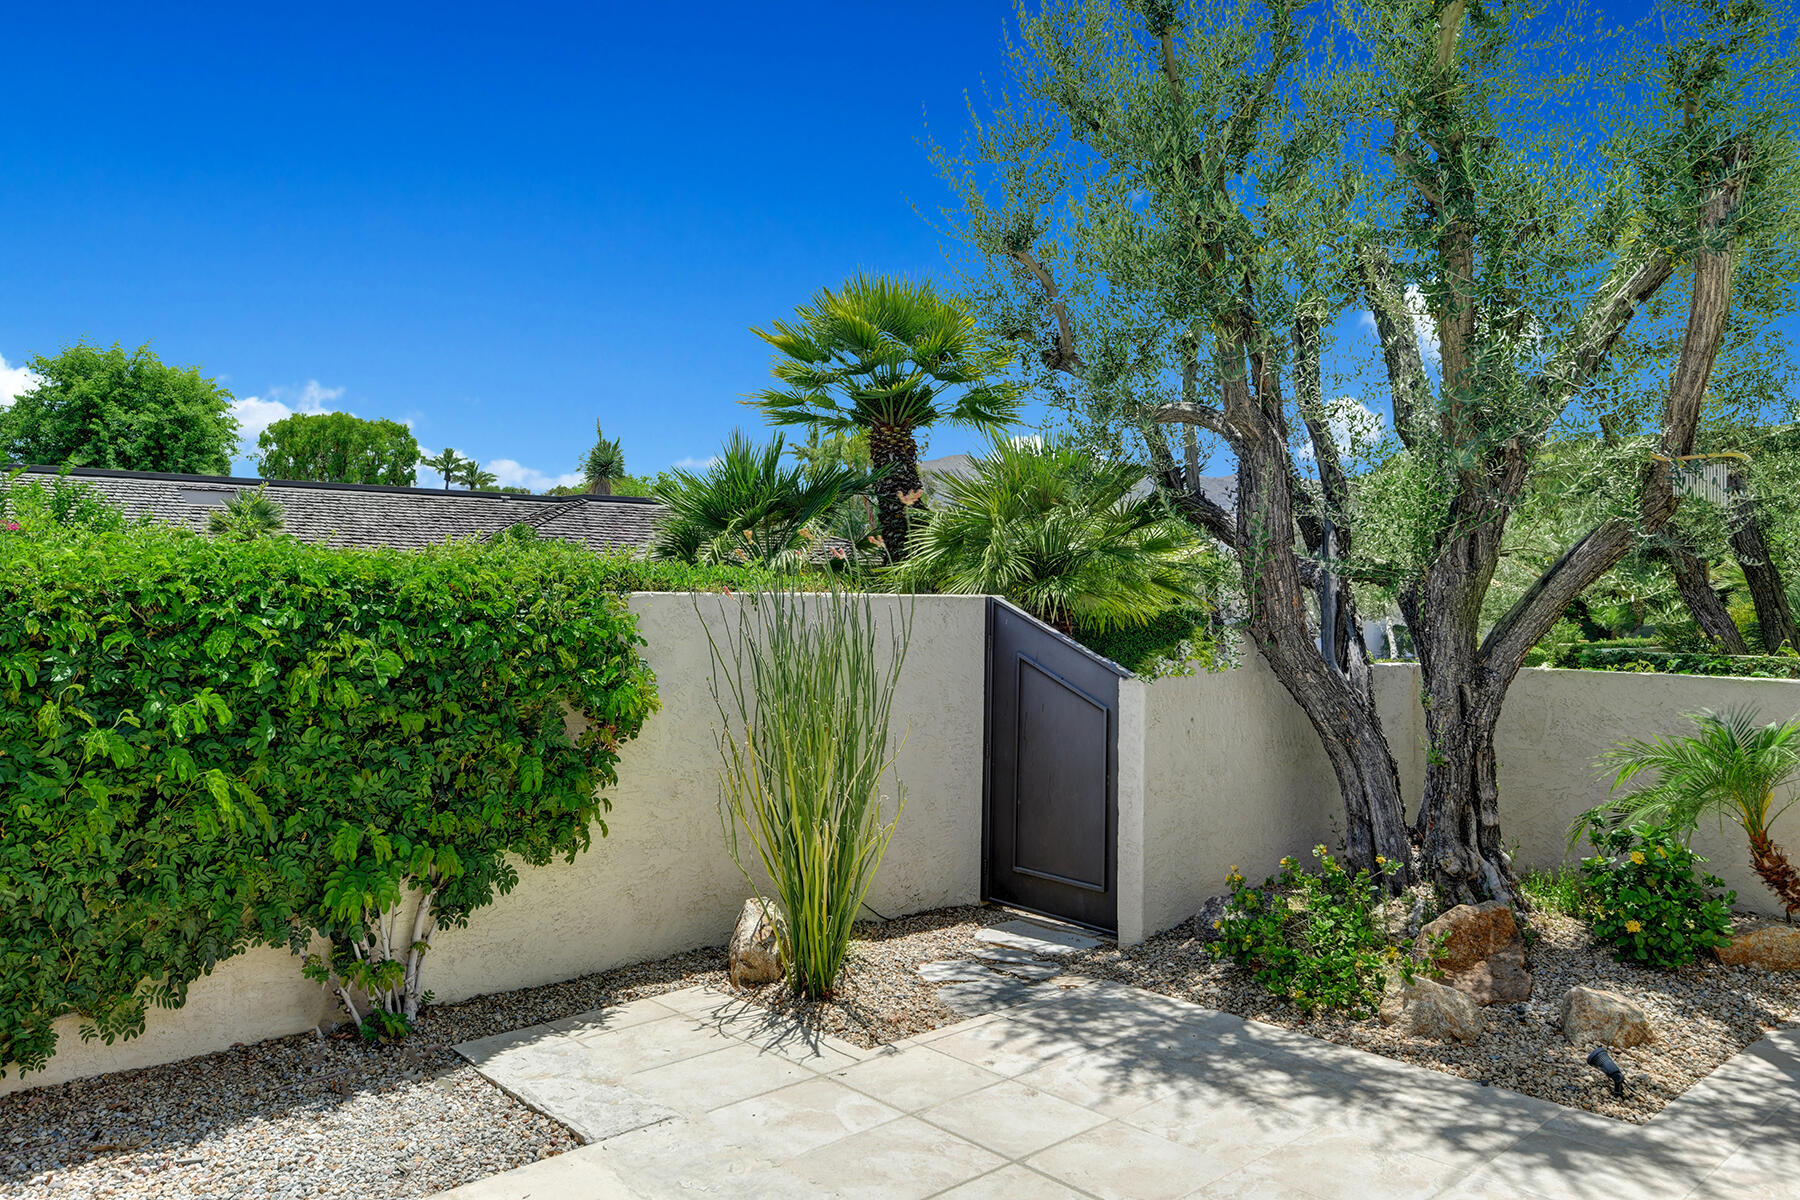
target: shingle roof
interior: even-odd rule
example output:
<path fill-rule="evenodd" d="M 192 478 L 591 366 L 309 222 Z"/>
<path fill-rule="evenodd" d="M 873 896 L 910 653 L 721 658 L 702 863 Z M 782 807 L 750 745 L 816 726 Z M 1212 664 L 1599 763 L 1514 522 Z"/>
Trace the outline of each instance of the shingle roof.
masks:
<path fill-rule="evenodd" d="M 594 550 L 646 550 L 664 507 L 640 498 L 590 495 L 548 496 L 297 481 L 268 480 L 267 495 L 284 509 L 285 531 L 303 540 L 342 546 L 384 546 L 416 548 L 454 538 L 493 534 L 516 523 L 529 523 L 543 536 L 585 545 Z M 243 489 L 253 489 L 265 483 L 260 479 L 79 469 L 69 473 L 136 516 L 147 514 L 153 519 L 203 531 L 211 513 Z M 55 468 L 31 467 L 26 476 L 61 473 Z"/>

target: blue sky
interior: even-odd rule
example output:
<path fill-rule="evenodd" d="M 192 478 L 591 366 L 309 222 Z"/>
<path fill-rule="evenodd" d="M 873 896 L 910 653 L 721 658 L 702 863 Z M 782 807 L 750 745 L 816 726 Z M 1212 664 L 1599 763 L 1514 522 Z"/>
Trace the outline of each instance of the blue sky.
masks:
<path fill-rule="evenodd" d="M 954 142 L 964 127 L 963 91 L 1005 78 L 1002 38 L 1014 19 L 1010 0 L 742 4 L 503 6 L 14 5 L 0 24 L 7 51 L 6 104 L 0 115 L 7 183 L 0 191 L 0 387 L 17 379 L 20 361 L 85 336 L 101 343 L 151 344 L 166 361 L 199 364 L 238 396 L 250 431 L 285 412 L 332 408 L 410 422 L 426 449 L 454 446 L 512 483 L 541 487 L 570 476 L 599 417 L 638 474 L 709 457 L 729 428 L 761 421 L 738 401 L 767 382 L 768 349 L 748 332 L 859 270 L 947 276 L 946 248 L 924 217 L 949 200 L 920 143 L 928 128 Z M 939 430 L 929 454 L 976 448 L 976 434 Z"/>
<path fill-rule="evenodd" d="M 152 346 L 166 361 L 201 364 L 262 417 L 319 406 L 411 421 L 422 444 L 510 464 L 518 482 L 542 483 L 574 468 L 598 418 L 623 442 L 634 473 L 710 455 L 730 427 L 760 422 L 736 401 L 767 381 L 768 348 L 747 332 L 860 269 L 927 275 L 945 271 L 940 240 L 913 207 L 931 212 L 946 199 L 919 143 L 926 123 L 961 129 L 962 89 L 999 76 L 1009 3 L 490 6 L 12 5 L 0 25 L 7 48 L 7 101 L 0 119 L 8 183 L 0 191 L 0 354 L 8 368 L 80 337 Z M 968 435 L 939 434 L 931 452 L 969 447 Z"/>

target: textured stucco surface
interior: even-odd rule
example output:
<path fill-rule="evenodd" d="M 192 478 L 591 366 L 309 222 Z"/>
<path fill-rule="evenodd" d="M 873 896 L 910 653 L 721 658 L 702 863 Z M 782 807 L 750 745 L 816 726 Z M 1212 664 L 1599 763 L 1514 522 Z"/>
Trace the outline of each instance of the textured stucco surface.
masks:
<path fill-rule="evenodd" d="M 663 707 L 624 750 L 606 836 L 573 863 L 524 870 L 515 891 L 474 916 L 468 929 L 441 931 L 428 961 L 426 984 L 443 1001 L 539 984 L 726 941 L 749 887 L 726 853 L 718 808 L 717 708 L 709 689 L 713 661 L 701 620 L 719 637 L 745 597 L 676 595 L 641 594 L 631 597 Z M 894 708 L 894 735 L 905 739 L 896 762 L 908 800 L 868 903 L 887 917 L 980 899 L 985 607 L 983 597 L 874 598 L 886 620 L 914 602 L 912 638 Z M 259 950 L 229 961 L 195 985 L 181 1011 L 152 1010 L 146 1034 L 110 1047 L 80 1041 L 75 1017 L 59 1024 L 59 1052 L 45 1071 L 26 1076 L 24 1087 L 168 1061 L 310 1028 L 332 1012 L 320 988 L 301 979 L 297 961 L 282 951 Z M 23 1085 L 10 1073 L 0 1094 Z"/>
<path fill-rule="evenodd" d="M 1253 881 L 1272 873 L 1283 854 L 1306 855 L 1317 842 L 1335 846 L 1342 821 L 1336 781 L 1311 726 L 1260 658 L 1247 648 L 1238 669 L 1144 683 L 1143 795 L 1130 837 L 1143 848 L 1141 868 L 1121 864 L 1121 937 L 1130 942 L 1190 917 L 1205 898 L 1223 891 L 1227 869 L 1235 864 Z M 1609 780 L 1596 772 L 1595 762 L 1606 748 L 1626 738 L 1681 733 L 1692 727 L 1683 714 L 1750 704 L 1765 722 L 1800 714 L 1800 682 L 1607 672 L 1530 669 L 1522 672 L 1510 691 L 1497 735 L 1502 831 L 1521 868 L 1554 866 L 1565 861 L 1567 829 L 1576 815 L 1606 799 Z M 1373 677 L 1387 739 L 1395 757 L 1410 820 L 1417 815 L 1426 764 L 1417 666 L 1377 665 Z M 1775 902 L 1750 869 L 1741 832 L 1709 822 L 1697 833 L 1694 844 L 1737 895 L 1740 907 L 1772 912 Z M 1776 826 L 1777 840 L 1800 852 L 1800 814 Z M 1121 789 L 1121 855 L 1125 852 L 1128 823 Z M 1138 922 L 1127 933 L 1127 912 Z"/>

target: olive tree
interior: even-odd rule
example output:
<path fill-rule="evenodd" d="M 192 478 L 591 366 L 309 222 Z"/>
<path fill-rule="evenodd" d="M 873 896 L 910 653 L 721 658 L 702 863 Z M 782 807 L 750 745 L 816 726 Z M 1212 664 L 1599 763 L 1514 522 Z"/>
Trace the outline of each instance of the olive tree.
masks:
<path fill-rule="evenodd" d="M 1452 898 L 1513 898 L 1516 882 L 1501 840 L 1493 736 L 1507 689 L 1528 653 L 1580 593 L 1669 520 L 1678 505 L 1668 461 L 1690 453 L 1742 253 L 1788 254 L 1768 233 L 1793 189 L 1783 30 L 1756 4 L 1694 6 L 1669 13 L 1668 40 L 1637 59 L 1560 63 L 1576 18 L 1508 2 L 1467 7 L 1461 0 L 1348 0 L 1303 22 L 1300 3 L 1183 6 L 1159 2 L 1051 4 L 1022 23 L 1015 89 L 976 125 L 971 150 L 941 160 L 965 201 L 956 225 L 982 255 L 984 270 L 972 289 L 998 327 L 1041 348 L 1023 359 L 1039 389 L 1101 432 L 1136 433 L 1179 506 L 1238 556 L 1249 637 L 1319 732 L 1344 794 L 1348 853 L 1360 864 L 1421 849 L 1420 867 Z M 1614 353 L 1635 316 L 1678 277 L 1690 281 L 1679 342 L 1650 428 L 1620 447 L 1605 495 L 1615 502 L 1557 554 L 1491 623 L 1482 616 L 1513 514 L 1553 438 L 1605 411 L 1604 396 L 1652 368 Z M 1428 742 L 1424 802 L 1409 831 L 1346 576 L 1396 593 L 1420 653 Z M 1388 511 L 1373 513 L 1355 495 L 1340 419 L 1321 388 L 1324 345 L 1348 310 L 1370 311 L 1395 432 Z M 1236 504 L 1227 507 L 1199 486 L 1200 468 L 1218 445 L 1236 468 Z M 1558 114 L 1603 89 L 1618 91 L 1599 128 Z"/>

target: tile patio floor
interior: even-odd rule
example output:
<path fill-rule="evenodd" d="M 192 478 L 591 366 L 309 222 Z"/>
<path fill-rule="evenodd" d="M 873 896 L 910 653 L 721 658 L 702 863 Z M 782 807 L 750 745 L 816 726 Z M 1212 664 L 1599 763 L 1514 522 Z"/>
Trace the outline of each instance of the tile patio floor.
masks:
<path fill-rule="evenodd" d="M 755 1007 L 703 989 L 690 989 L 458 1047 L 493 1081 L 575 1129 L 590 1145 L 444 1194 L 441 1200 L 584 1200 L 617 1197 L 881 1197 L 1178 1199 L 1211 1198 L 1606 1200 L 1800 1200 L 1800 1030 L 1777 1030 L 1685 1094 L 1646 1126 L 1632 1126 L 1118 985 L 1094 982 L 1076 988 L 1036 987 L 1025 1002 L 874 1051 L 804 1034 Z"/>

